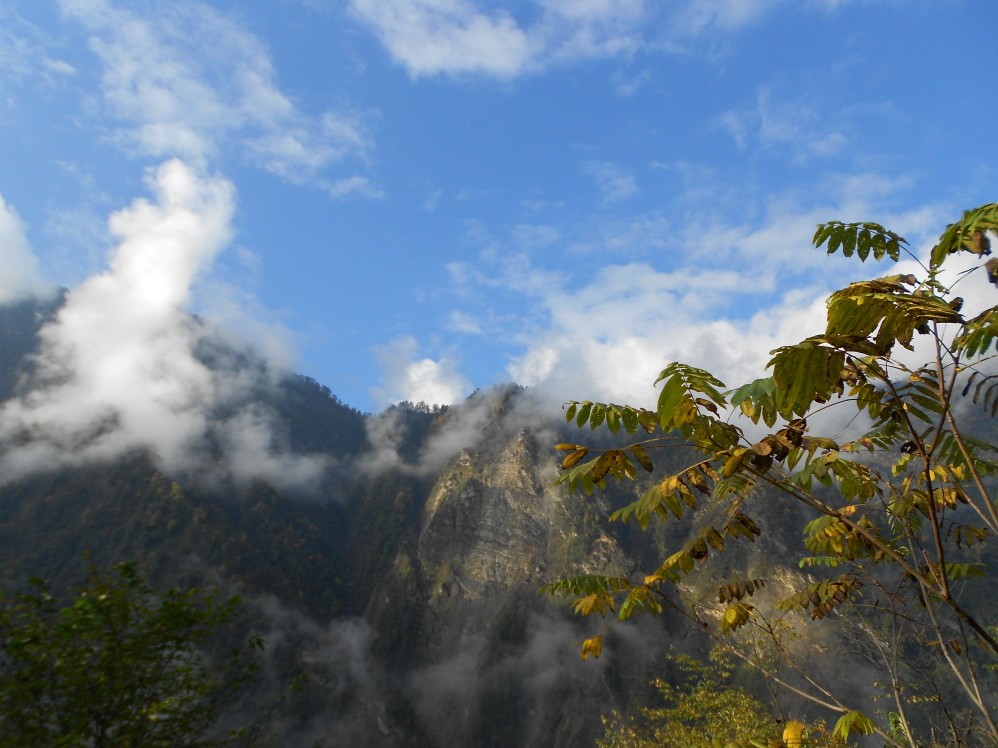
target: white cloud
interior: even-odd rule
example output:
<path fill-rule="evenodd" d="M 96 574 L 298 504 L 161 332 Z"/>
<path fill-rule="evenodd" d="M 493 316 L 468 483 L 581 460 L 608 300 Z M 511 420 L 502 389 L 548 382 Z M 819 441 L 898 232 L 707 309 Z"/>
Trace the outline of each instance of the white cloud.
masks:
<path fill-rule="evenodd" d="M 422 205 L 423 210 L 429 213 L 434 213 L 439 206 L 444 193 L 442 189 L 433 189 L 424 201 Z"/>
<path fill-rule="evenodd" d="M 645 14 L 645 4 L 640 0 L 566 2 L 562 0 L 539 0 L 533 10 L 538 19 L 525 27 L 507 10 L 484 9 L 481 3 L 470 0 L 351 0 L 349 6 L 355 17 L 373 29 L 388 52 L 414 77 L 440 75 L 482 74 L 508 80 L 551 63 L 588 57 L 611 56 L 631 53 L 641 46 L 638 27 Z"/>
<path fill-rule="evenodd" d="M 512 235 L 515 242 L 522 247 L 530 249 L 547 247 L 552 245 L 560 239 L 560 233 L 557 228 L 549 225 L 533 224 L 519 224 L 513 228 Z"/>
<path fill-rule="evenodd" d="M 617 95 L 623 98 L 628 98 L 633 96 L 643 87 L 653 82 L 655 78 L 654 73 L 651 69 L 645 69 L 638 73 L 633 75 L 626 76 L 619 73 L 614 76 L 615 87 Z"/>
<path fill-rule="evenodd" d="M 529 37 L 507 13 L 488 14 L 477 10 L 473 4 L 464 0 L 352 0 L 350 6 L 355 15 L 373 28 L 390 54 L 404 64 L 413 77 L 443 73 L 485 73 L 501 77 L 513 77 L 531 65 L 534 54 Z"/>
<path fill-rule="evenodd" d="M 50 87 L 56 85 L 59 81 L 76 73 L 76 69 L 67 61 L 50 56 L 49 43 L 43 32 L 28 21 L 10 4 L 0 4 L 0 92 L 12 83 L 18 84 L 29 83 L 33 87 L 41 86 Z"/>
<path fill-rule="evenodd" d="M 642 0 L 537 0 L 544 13 L 534 33 L 543 40 L 546 60 L 554 63 L 593 58 L 629 57 L 644 46 L 643 25 L 653 17 L 652 5 Z"/>
<path fill-rule="evenodd" d="M 459 310 L 454 310 L 448 317 L 446 325 L 447 329 L 456 332 L 475 335 L 480 335 L 484 332 L 480 323 L 474 316 Z"/>
<path fill-rule="evenodd" d="M 575 237 L 569 246 L 569 250 L 578 254 L 601 254 L 609 251 L 619 254 L 625 253 L 632 255 L 669 249 L 676 243 L 671 220 L 656 211 L 652 213 L 633 215 L 610 221 L 599 221 L 587 226 L 581 237 Z"/>
<path fill-rule="evenodd" d="M 443 356 L 438 360 L 419 356 L 419 344 L 413 337 L 402 337 L 376 349 L 375 354 L 382 371 L 382 386 L 372 390 L 372 395 L 377 403 L 382 407 L 405 400 L 416 403 L 448 405 L 459 401 L 471 391 L 471 383 L 457 370 L 457 362 L 449 356 Z"/>
<path fill-rule="evenodd" d="M 613 24 L 618 23 L 625 18 L 638 18 L 645 12 L 645 3 L 640 0 L 538 0 L 539 6 L 549 13 L 561 18 L 578 23 L 606 23 Z"/>
<path fill-rule="evenodd" d="M 332 198 L 339 199 L 354 195 L 371 199 L 380 199 L 384 198 L 384 192 L 373 185 L 369 179 L 362 176 L 357 175 L 337 180 L 327 186 L 327 191 Z"/>
<path fill-rule="evenodd" d="M 822 303 L 801 305 L 794 297 L 775 303 L 772 315 L 785 321 L 780 327 L 767 329 L 753 321 L 740 319 L 732 306 L 745 295 L 772 293 L 772 279 L 763 277 L 749 284 L 739 272 L 722 270 L 661 272 L 646 264 L 606 265 L 591 280 L 574 289 L 553 288 L 539 298 L 549 317 L 545 329 L 525 339 L 526 351 L 512 360 L 508 371 L 515 382 L 559 393 L 565 398 L 598 398 L 648 405 L 654 394 L 650 385 L 660 370 L 671 360 L 680 360 L 712 370 L 733 381 L 760 376 L 769 350 L 786 335 L 801 337 Z"/>
<path fill-rule="evenodd" d="M 688 0 L 681 7 L 673 21 L 674 24 L 681 25 L 686 34 L 693 35 L 702 33 L 709 29 L 724 31 L 737 30 L 760 20 L 770 9 L 779 4 L 780 0 Z"/>
<path fill-rule="evenodd" d="M 43 298 L 51 295 L 54 290 L 43 280 L 37 258 L 33 253 L 26 238 L 24 225 L 14 210 L 0 197 L 0 269 L 0 305 L 12 303 L 31 298 Z"/>
<path fill-rule="evenodd" d="M 731 385 L 763 376 L 770 350 L 824 330 L 826 294 L 850 281 L 904 270 L 827 255 L 810 245 L 816 224 L 832 219 L 877 221 L 912 232 L 914 246 L 945 223 L 942 209 L 924 205 L 901 213 L 886 209 L 907 181 L 870 174 L 839 175 L 816 184 L 809 195 L 774 195 L 763 200 L 746 193 L 726 195 L 701 172 L 694 188 L 714 195 L 714 203 L 678 199 L 679 212 L 656 216 L 663 241 L 636 261 L 622 262 L 601 253 L 599 262 L 549 260 L 561 251 L 579 251 L 570 235 L 534 258 L 522 252 L 503 252 L 503 242 L 483 232 L 492 243 L 479 264 L 453 263 L 447 269 L 469 307 L 478 304 L 474 288 L 483 286 L 518 295 L 516 320 L 493 319 L 501 329 L 489 332 L 513 341 L 514 353 L 507 370 L 514 381 L 562 398 L 589 398 L 652 405 L 656 394 L 650 385 L 667 362 L 678 359 L 711 370 Z M 598 232 L 591 224 L 580 228 L 579 234 L 597 233 L 602 239 L 585 247 L 611 246 L 615 231 L 625 236 L 636 218 L 606 223 Z M 492 309 L 484 309 L 475 318 L 488 317 Z"/>
<path fill-rule="evenodd" d="M 483 0 L 347 0 L 352 15 L 373 30 L 389 54 L 415 78 L 439 75 L 483 75 L 505 80 L 583 59 L 631 59 L 637 52 L 650 50 L 710 54 L 729 35 L 758 22 L 786 0 L 687 0 L 660 4 L 646 0 L 529 0 L 514 11 Z M 645 79 L 643 74 L 620 86 L 621 95 L 630 95 Z M 818 0 L 821 11 L 835 11 L 835 0 Z"/>
<path fill-rule="evenodd" d="M 756 93 L 756 104 L 750 109 L 734 109 L 726 111 L 716 119 L 717 124 L 727 131 L 741 150 L 755 145 L 765 148 L 783 148 L 788 150 L 794 159 L 801 162 L 814 157 L 830 156 L 839 152 L 848 145 L 848 138 L 834 119 L 829 124 L 827 113 L 819 114 L 820 107 L 814 103 L 801 100 L 777 100 L 769 89 L 762 87 Z"/>
<path fill-rule="evenodd" d="M 618 165 L 610 162 L 590 161 L 583 164 L 583 169 L 594 181 L 602 194 L 602 203 L 607 204 L 621 202 L 635 195 L 639 190 L 635 177 Z"/>
<path fill-rule="evenodd" d="M 140 199 L 109 217 L 109 233 L 117 242 L 107 269 L 72 289 L 55 319 L 43 328 L 30 391 L 0 406 L 1 473 L 7 479 L 38 470 L 116 458 L 143 449 L 168 473 L 243 480 L 261 476 L 281 486 L 314 484 L 323 469 L 322 459 L 287 455 L 273 437 L 267 411 L 256 402 L 259 393 L 281 374 L 249 348 L 234 356 L 231 342 L 219 345 L 219 334 L 188 315 L 193 285 L 230 239 L 235 192 L 227 181 L 203 176 L 175 159 L 146 177 L 155 201 Z M 212 444 L 222 452 L 222 461 L 214 461 Z M 218 359 L 210 367 L 202 361 L 204 354 Z"/>
<path fill-rule="evenodd" d="M 262 168 L 293 182 L 315 179 L 333 164 L 349 156 L 363 157 L 371 141 L 358 117 L 330 110 L 317 117 L 303 113 L 281 89 L 267 51 L 254 36 L 203 3 L 185 2 L 160 5 L 141 15 L 103 0 L 60 0 L 64 14 L 82 23 L 91 34 L 90 46 L 103 64 L 103 96 L 114 116 L 126 124 L 115 132 L 117 141 L 127 149 L 158 158 L 176 156 L 204 165 L 231 141 L 240 144 L 240 154 Z"/>
<path fill-rule="evenodd" d="M 213 274 L 211 278 L 197 282 L 193 288 L 197 313 L 209 328 L 219 333 L 223 343 L 254 352 L 268 362 L 270 366 L 278 372 L 292 371 L 297 362 L 296 334 L 279 320 L 273 311 L 266 309 L 252 294 L 233 284 L 216 279 Z"/>

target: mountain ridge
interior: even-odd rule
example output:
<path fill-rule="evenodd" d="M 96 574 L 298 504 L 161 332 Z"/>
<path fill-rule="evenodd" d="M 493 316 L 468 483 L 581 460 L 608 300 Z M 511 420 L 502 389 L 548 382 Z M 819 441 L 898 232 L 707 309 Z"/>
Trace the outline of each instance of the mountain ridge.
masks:
<path fill-rule="evenodd" d="M 86 574 L 85 558 L 102 567 L 132 559 L 155 584 L 206 583 L 243 595 L 247 626 L 257 626 L 271 642 L 265 677 L 256 698 L 266 703 L 296 672 L 306 677 L 303 697 L 273 718 L 272 731 L 284 745 L 326 741 L 407 746 L 468 745 L 576 745 L 600 734 L 599 710 L 644 689 L 651 672 L 607 680 L 608 664 L 581 663 L 575 645 L 593 624 L 574 620 L 565 609 L 538 593 L 538 586 L 556 576 L 597 568 L 635 568 L 618 541 L 597 526 L 591 501 L 567 496 L 553 485 L 554 463 L 545 450 L 550 426 L 533 414 L 522 389 L 509 386 L 475 394 L 463 405 L 441 409 L 403 403 L 378 416 L 359 414 L 314 380 L 293 375 L 253 391 L 270 413 L 275 442 L 296 453 L 319 455 L 327 467 L 312 492 L 276 488 L 265 481 L 202 483 L 196 473 L 170 475 L 142 448 L 102 461 L 85 461 L 32 472 L 0 484 L 0 583 L 10 589 L 34 574 L 49 578 L 55 590 L 67 589 Z M 0 308 L 0 381 L 7 399 L 26 394 L 40 330 L 58 306 Z M 242 366 L 239 357 L 215 353 L 224 366 Z M 343 656 L 353 663 L 345 672 L 336 669 Z M 650 637 L 664 643 L 661 630 Z"/>

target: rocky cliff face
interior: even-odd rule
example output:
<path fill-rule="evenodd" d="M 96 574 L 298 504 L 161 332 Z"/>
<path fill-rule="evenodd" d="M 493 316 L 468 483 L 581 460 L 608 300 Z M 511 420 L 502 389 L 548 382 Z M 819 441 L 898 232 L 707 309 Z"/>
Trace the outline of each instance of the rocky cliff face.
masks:
<path fill-rule="evenodd" d="M 426 504 L 418 550 L 419 561 L 429 577 L 441 580 L 435 593 L 449 597 L 459 596 L 470 599 L 492 596 L 528 584 L 539 585 L 546 564 L 549 533 L 559 523 L 553 513 L 560 509 L 558 493 L 541 481 L 536 462 L 536 449 L 528 435 L 521 431 L 513 440 L 505 444 L 494 454 L 473 454 L 465 449 L 437 481 Z"/>
<path fill-rule="evenodd" d="M 399 663 L 396 653 L 405 652 L 405 668 L 394 672 L 424 745 L 575 745 L 591 743 L 600 732 L 599 714 L 611 705 L 624 702 L 652 676 L 639 665 L 626 674 L 614 668 L 623 660 L 645 664 L 664 640 L 663 630 L 635 632 L 635 641 L 611 644 L 623 651 L 648 644 L 647 654 L 584 664 L 577 655 L 578 642 L 595 623 L 575 621 L 565 609 L 538 594 L 541 584 L 566 575 L 588 572 L 630 573 L 636 564 L 619 539 L 607 532 L 604 509 L 588 499 L 568 495 L 554 485 L 555 470 L 548 446 L 551 438 L 518 424 L 516 394 L 491 393 L 495 401 L 469 443 L 441 468 L 421 481 L 425 499 L 409 506 L 410 525 L 400 534 L 364 614 L 375 633 L 374 647 L 390 670 Z M 436 429 L 447 430 L 448 418 L 443 416 Z"/>
<path fill-rule="evenodd" d="M 544 457 L 549 447 L 539 445 L 537 439 L 522 428 L 510 437 L 502 434 L 501 423 L 493 423 L 475 450 L 464 449 L 435 481 L 424 510 L 418 548 L 419 561 L 428 576 L 442 580 L 436 595 L 474 599 L 497 595 L 524 586 L 534 586 L 566 574 L 602 571 L 626 573 L 634 566 L 615 539 L 607 534 L 604 527 L 591 523 L 587 534 L 583 526 L 595 508 L 578 497 L 571 497 L 554 485 L 555 474 L 552 459 Z"/>

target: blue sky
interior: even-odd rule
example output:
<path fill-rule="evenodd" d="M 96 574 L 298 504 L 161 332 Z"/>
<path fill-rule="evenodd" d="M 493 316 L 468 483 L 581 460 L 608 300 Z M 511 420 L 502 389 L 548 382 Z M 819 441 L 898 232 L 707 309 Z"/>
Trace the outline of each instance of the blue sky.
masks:
<path fill-rule="evenodd" d="M 988 0 L 522 0 L 281 0 L 230 2 L 75 0 L 0 0 L 0 303 L 42 293 L 53 285 L 92 290 L 98 277 L 122 294 L 113 306 L 92 293 L 94 313 L 135 324 L 113 334 L 155 347 L 165 328 L 141 325 L 157 297 L 261 348 L 272 362 L 311 375 L 356 408 L 374 411 L 399 398 L 452 403 L 476 388 L 511 380 L 569 397 L 648 401 L 656 372 L 675 358 L 715 369 L 732 383 L 759 375 L 770 348 L 818 331 L 824 294 L 851 279 L 880 271 L 824 255 L 808 245 L 815 223 L 832 219 L 880 221 L 906 235 L 920 251 L 961 209 L 996 200 L 995 82 L 998 6 Z M 173 233 L 145 244 L 137 238 L 157 220 Z"/>

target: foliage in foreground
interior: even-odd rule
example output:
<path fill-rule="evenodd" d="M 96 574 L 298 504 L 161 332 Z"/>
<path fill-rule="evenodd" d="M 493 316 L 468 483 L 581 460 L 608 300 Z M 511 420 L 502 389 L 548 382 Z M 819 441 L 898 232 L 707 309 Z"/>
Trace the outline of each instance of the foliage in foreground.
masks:
<path fill-rule="evenodd" d="M 660 477 L 639 499 L 611 514 L 610 520 L 638 523 L 692 521 L 685 544 L 643 577 L 581 576 L 547 585 L 546 592 L 571 599 L 576 612 L 626 619 L 638 612 L 661 614 L 667 609 L 690 618 L 729 653 L 758 669 L 774 686 L 826 708 L 837 718 L 832 734 L 840 738 L 877 732 L 887 746 L 998 745 L 993 676 L 998 654 L 993 602 L 996 593 L 993 546 L 998 529 L 998 509 L 992 496 L 996 446 L 988 441 L 998 409 L 996 357 L 998 306 L 965 312 L 952 288 L 973 272 L 998 285 L 998 259 L 982 260 L 991 251 L 988 235 L 998 229 L 998 203 L 968 211 L 944 232 L 932 252 L 920 275 L 900 274 L 851 284 L 828 297 L 826 330 L 771 352 L 770 375 L 732 389 L 705 370 L 674 362 L 661 372 L 659 402 L 655 411 L 612 403 L 570 402 L 566 420 L 637 439 L 620 448 L 592 449 L 583 444 L 563 444 L 562 483 L 589 492 L 611 480 L 635 480 L 640 470 L 655 472 L 653 451 L 692 444 L 699 456 L 680 471 Z M 742 575 L 720 580 L 709 599 L 692 594 L 694 573 L 736 543 L 752 542 L 764 532 L 754 500 L 764 487 L 793 502 L 807 517 L 803 530 L 802 584 L 771 607 L 760 600 L 769 580 Z M 882 720 L 858 711 L 856 691 L 821 681 L 813 649 L 795 647 L 784 633 L 836 620 L 848 621 L 853 645 L 879 673 L 879 685 L 892 708 Z M 814 245 L 861 259 L 900 260 L 908 241 L 878 224 L 834 222 L 817 227 Z M 817 415 L 830 408 L 849 408 L 860 429 L 848 439 L 810 433 Z M 943 283 L 945 266 L 969 258 L 972 266 Z M 583 642 L 582 657 L 600 656 L 602 634 Z M 984 434 L 971 434 L 968 423 L 983 424 Z"/>
<path fill-rule="evenodd" d="M 213 672 L 199 648 L 237 613 L 238 598 L 223 600 L 215 592 L 194 588 L 153 591 L 132 564 L 120 564 L 114 574 L 101 574 L 91 567 L 89 580 L 77 590 L 69 603 L 61 606 L 42 579 L 32 578 L 29 590 L 10 596 L 0 592 L 0 746 L 208 746 L 228 742 L 214 735 L 220 711 L 254 675 L 253 651 L 263 648 L 259 637 L 252 637 L 246 648 L 234 650 L 219 670 Z"/>
<path fill-rule="evenodd" d="M 784 726 L 774 722 L 768 706 L 731 682 L 733 666 L 730 655 L 716 649 L 709 663 L 703 663 L 688 655 L 669 655 L 668 660 L 679 670 L 680 678 L 675 682 L 658 679 L 653 683 L 664 706 L 641 708 L 639 716 L 626 718 L 617 711 L 604 718 L 605 736 L 596 744 L 601 748 L 657 748 L 661 746 L 687 746 L 692 748 L 720 746 L 746 748 L 757 746 L 761 748 L 792 744 L 797 748 L 843 745 L 827 734 L 822 725 L 808 725 L 792 721 Z"/>

